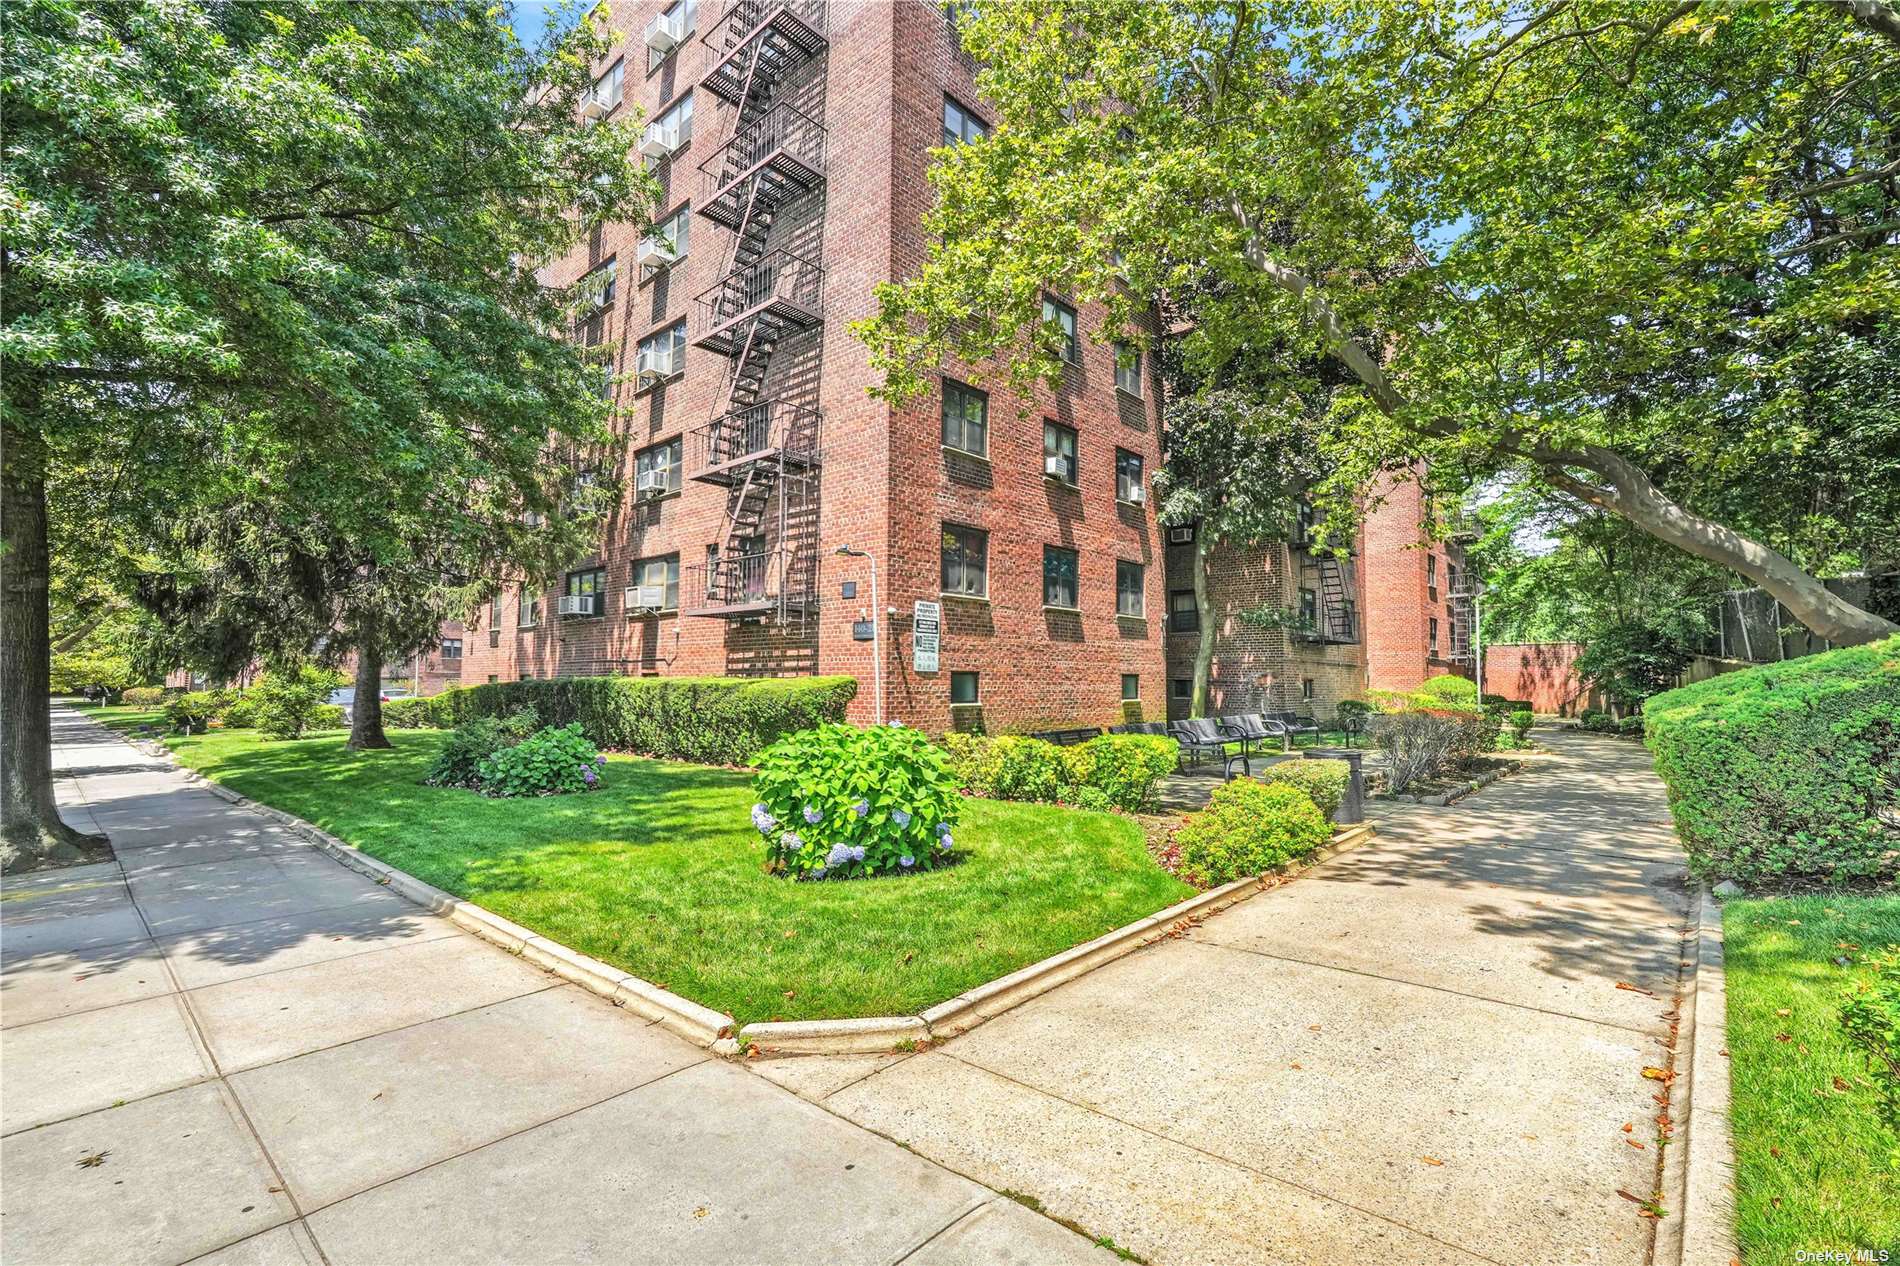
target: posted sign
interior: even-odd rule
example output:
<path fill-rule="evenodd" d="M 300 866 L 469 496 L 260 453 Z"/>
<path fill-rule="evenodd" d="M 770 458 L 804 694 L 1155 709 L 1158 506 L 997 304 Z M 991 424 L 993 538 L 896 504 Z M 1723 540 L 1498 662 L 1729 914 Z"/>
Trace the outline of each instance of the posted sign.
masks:
<path fill-rule="evenodd" d="M 939 671 L 939 657 L 941 633 L 941 605 L 937 602 L 918 600 L 914 604 L 913 627 L 913 671 L 920 673 L 935 673 Z"/>

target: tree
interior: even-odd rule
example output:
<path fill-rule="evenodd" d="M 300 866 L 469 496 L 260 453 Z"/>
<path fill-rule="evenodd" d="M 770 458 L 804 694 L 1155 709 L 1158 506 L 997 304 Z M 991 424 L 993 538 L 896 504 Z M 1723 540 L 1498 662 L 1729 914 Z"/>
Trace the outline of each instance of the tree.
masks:
<path fill-rule="evenodd" d="M 30 0 L 7 7 L 0 59 L 8 133 L 0 208 L 0 367 L 5 369 L 0 738 L 9 756 L 0 789 L 0 842 L 8 871 L 80 859 L 98 848 L 60 823 L 53 803 L 45 706 L 48 664 L 48 503 L 93 541 L 99 567 L 211 589 L 261 559 L 265 578 L 316 559 L 439 582 L 447 559 L 548 559 L 587 527 L 556 515 L 579 454 L 603 435 L 602 369 L 594 354 L 566 339 L 578 296 L 544 288 L 535 275 L 603 219 L 648 222 L 656 188 L 631 157 L 638 117 L 587 126 L 578 113 L 606 35 L 594 16 L 557 47 L 523 49 L 498 10 L 472 3 L 405 5 L 299 0 L 265 7 L 180 1 L 162 6 Z M 254 593 L 252 634 L 287 608 Z M 546 532 L 528 529 L 527 514 L 547 516 Z"/>
<path fill-rule="evenodd" d="M 998 119 L 988 137 L 945 151 L 935 166 L 930 255 L 913 279 L 881 288 L 879 313 L 858 326 L 893 397 L 906 397 L 947 351 L 965 362 L 1014 351 L 1013 375 L 1053 379 L 1054 362 L 1038 324 L 1045 289 L 1108 307 L 1107 339 L 1129 337 L 1149 296 L 1197 289 L 1217 296 L 1182 342 L 1189 361 L 1209 369 L 1243 347 L 1282 345 L 1344 365 L 1357 387 L 1335 395 L 1326 442 L 1334 494 L 1415 458 L 1445 479 L 1521 478 L 1621 517 L 1645 533 L 1760 584 L 1815 632 L 1843 644 L 1875 639 L 1895 626 L 1831 594 L 1810 571 L 1695 500 L 1720 484 L 1731 451 L 1845 466 L 1781 418 L 1843 342 L 1878 344 L 1900 291 L 1900 154 L 1893 148 L 1900 47 L 1860 10 L 1794 3 L 1744 6 L 1557 0 L 1535 11 L 1484 0 L 1403 0 L 1342 8 L 1296 3 L 1037 0 L 978 8 L 958 25 Z M 1865 553 L 1891 545 L 1894 534 L 1855 514 Z M 1800 349 L 1800 373 L 1783 372 L 1783 350 Z"/>

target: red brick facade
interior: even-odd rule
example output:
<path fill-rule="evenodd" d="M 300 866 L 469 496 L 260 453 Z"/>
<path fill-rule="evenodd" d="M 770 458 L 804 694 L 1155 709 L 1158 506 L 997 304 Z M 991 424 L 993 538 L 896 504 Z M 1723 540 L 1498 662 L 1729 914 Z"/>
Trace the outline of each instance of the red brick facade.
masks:
<path fill-rule="evenodd" d="M 1500 644 L 1485 646 L 1484 692 L 1531 702 L 1534 713 L 1575 717 L 1585 707 L 1604 706 L 1580 681 L 1573 666 L 1582 649 L 1581 643 Z"/>
<path fill-rule="evenodd" d="M 946 99 L 981 120 L 970 68 L 936 6 L 911 0 L 794 0 L 780 7 L 699 0 L 695 31 L 664 58 L 648 51 L 642 35 L 663 4 L 647 0 L 613 9 L 620 40 L 598 70 L 622 63 L 622 105 L 659 120 L 691 94 L 691 137 L 653 168 L 667 191 L 662 215 L 690 206 L 687 250 L 668 267 L 638 267 L 639 227 L 607 224 L 547 278 L 561 285 L 614 261 L 614 298 L 580 335 L 609 349 L 617 374 L 620 504 L 606 521 L 599 554 L 574 568 L 566 587 L 585 587 L 595 567 L 601 596 L 563 616 L 557 590 L 523 598 L 517 585 L 472 618 L 464 643 L 464 683 L 564 674 L 854 674 L 864 683 L 852 716 L 871 718 L 872 643 L 852 638 L 855 620 L 882 620 L 887 714 L 933 731 L 979 723 L 994 731 L 1165 714 L 1161 537 L 1148 503 L 1117 500 L 1117 449 L 1141 462 L 1141 486 L 1158 466 L 1159 388 L 1148 372 L 1137 395 L 1117 389 L 1112 349 L 1096 342 L 1103 314 L 1085 305 L 1078 315 L 1078 360 L 1059 389 L 1022 399 L 1000 386 L 994 365 L 945 375 L 988 391 L 986 452 L 976 456 L 944 446 L 941 393 L 898 410 L 867 396 L 877 378 L 847 324 L 874 311 L 873 286 L 911 271 L 923 260 L 929 150 L 943 143 Z M 987 533 L 987 591 L 978 597 L 942 594 L 945 525 Z M 684 372 L 638 381 L 641 340 L 685 321 Z M 939 670 L 915 672 L 911 610 L 918 599 L 944 604 Z M 638 491 L 641 450 L 678 441 L 682 473 L 650 500 Z M 815 459 L 759 460 L 755 438 L 793 438 L 791 419 L 815 420 Z M 1044 477 L 1044 420 L 1073 430 L 1074 479 Z M 1044 548 L 1074 551 L 1074 601 L 1044 602 Z M 661 611 L 625 600 L 627 587 L 654 576 L 670 580 Z M 757 41 L 772 47 L 770 72 L 748 98 L 739 87 Z M 867 561 L 835 554 L 845 545 L 875 555 L 881 612 L 872 612 Z M 768 417 L 746 433 L 745 460 L 722 466 L 720 442 Z M 746 182 L 760 155 L 777 183 L 749 202 Z M 952 675 L 975 673 L 976 704 L 952 706 Z M 1117 562 L 1128 564 L 1126 604 L 1140 615 L 1118 616 Z"/>
<path fill-rule="evenodd" d="M 1451 542 L 1429 542 L 1427 529 L 1430 517 L 1422 489 L 1408 479 L 1387 481 L 1381 502 L 1367 517 L 1362 534 L 1367 688 L 1410 691 L 1430 676 L 1451 673 L 1472 676 L 1468 606 L 1452 597 L 1468 588 L 1463 549 Z"/>

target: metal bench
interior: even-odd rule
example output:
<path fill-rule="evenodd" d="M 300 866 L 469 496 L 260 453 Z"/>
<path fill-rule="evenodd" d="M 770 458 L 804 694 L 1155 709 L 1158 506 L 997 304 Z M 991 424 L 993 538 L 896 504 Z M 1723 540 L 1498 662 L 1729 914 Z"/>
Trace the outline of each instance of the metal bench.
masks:
<path fill-rule="evenodd" d="M 1211 755 L 1223 760 L 1225 778 L 1234 778 L 1234 766 L 1237 762 L 1246 774 L 1251 775 L 1251 762 L 1243 742 L 1243 751 L 1239 753 L 1228 753 L 1227 744 L 1240 739 L 1240 735 L 1214 719 L 1204 717 L 1170 723 L 1169 731 L 1180 745 L 1182 758 L 1197 765 L 1202 757 Z"/>
<path fill-rule="evenodd" d="M 1077 727 L 1074 728 L 1032 732 L 1029 737 L 1059 745 L 1072 745 L 1081 743 L 1100 736 L 1103 731 L 1098 727 Z"/>
<path fill-rule="evenodd" d="M 1289 736 L 1289 746 L 1291 736 L 1302 734 L 1311 734 L 1317 737 L 1323 732 L 1314 718 L 1289 711 L 1262 713 L 1265 719 L 1284 726 Z"/>

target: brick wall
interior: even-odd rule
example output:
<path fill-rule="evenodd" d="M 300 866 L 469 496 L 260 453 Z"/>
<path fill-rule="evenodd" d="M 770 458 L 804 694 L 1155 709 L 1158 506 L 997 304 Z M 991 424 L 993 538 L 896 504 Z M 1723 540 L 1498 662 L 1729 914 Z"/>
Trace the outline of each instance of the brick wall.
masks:
<path fill-rule="evenodd" d="M 1454 587 L 1465 588 L 1463 549 L 1453 543 L 1428 541 L 1429 512 L 1419 485 L 1410 479 L 1390 479 L 1380 486 L 1381 502 L 1367 516 L 1362 530 L 1364 609 L 1367 686 L 1372 689 L 1411 690 L 1431 676 L 1449 673 L 1472 676 L 1469 660 L 1453 660 L 1455 633 L 1463 614 L 1451 598 Z"/>
<path fill-rule="evenodd" d="M 1485 647 L 1484 692 L 1529 701 L 1537 714 L 1574 716 L 1587 707 L 1600 706 L 1576 675 L 1574 664 L 1583 647 L 1578 643 L 1560 642 L 1556 643 L 1496 644 Z"/>

